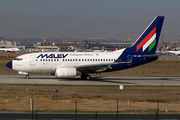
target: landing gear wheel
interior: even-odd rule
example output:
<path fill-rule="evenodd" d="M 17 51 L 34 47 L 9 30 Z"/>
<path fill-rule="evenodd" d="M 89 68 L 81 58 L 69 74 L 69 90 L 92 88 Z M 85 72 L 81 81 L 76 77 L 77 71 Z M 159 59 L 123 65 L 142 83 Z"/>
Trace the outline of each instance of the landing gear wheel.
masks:
<path fill-rule="evenodd" d="M 91 80 L 91 76 L 90 75 L 82 74 L 81 75 L 81 79 L 84 80 Z"/>
<path fill-rule="evenodd" d="M 89 75 L 87 75 L 86 78 L 86 80 L 91 80 L 91 76 Z"/>
<path fill-rule="evenodd" d="M 29 79 L 29 75 L 26 75 L 25 78 L 28 79 Z"/>

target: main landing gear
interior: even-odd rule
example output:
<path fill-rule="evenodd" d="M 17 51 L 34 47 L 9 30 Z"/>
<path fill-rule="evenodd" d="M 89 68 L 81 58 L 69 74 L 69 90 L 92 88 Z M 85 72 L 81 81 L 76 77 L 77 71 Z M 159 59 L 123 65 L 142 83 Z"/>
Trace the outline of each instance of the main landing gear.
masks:
<path fill-rule="evenodd" d="M 26 75 L 25 78 L 28 79 L 30 78 L 29 75 Z"/>
<path fill-rule="evenodd" d="M 91 80 L 91 76 L 87 74 L 82 73 L 81 75 L 81 79 L 86 80 Z"/>

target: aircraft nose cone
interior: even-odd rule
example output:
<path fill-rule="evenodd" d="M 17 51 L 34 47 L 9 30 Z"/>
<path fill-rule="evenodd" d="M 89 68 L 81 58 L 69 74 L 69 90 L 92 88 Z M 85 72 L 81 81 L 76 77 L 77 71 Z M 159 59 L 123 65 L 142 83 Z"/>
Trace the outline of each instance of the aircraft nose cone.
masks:
<path fill-rule="evenodd" d="M 6 66 L 11 69 L 12 69 L 12 61 L 11 61 L 7 63 Z"/>

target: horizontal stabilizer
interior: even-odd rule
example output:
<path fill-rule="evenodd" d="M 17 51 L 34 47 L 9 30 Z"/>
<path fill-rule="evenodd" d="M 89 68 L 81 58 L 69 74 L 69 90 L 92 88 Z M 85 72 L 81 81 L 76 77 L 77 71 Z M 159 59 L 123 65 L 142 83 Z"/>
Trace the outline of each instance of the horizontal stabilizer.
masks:
<path fill-rule="evenodd" d="M 158 53 L 160 54 L 155 54 L 143 55 L 144 58 L 151 58 L 158 57 L 163 55 L 167 55 L 169 53 Z"/>

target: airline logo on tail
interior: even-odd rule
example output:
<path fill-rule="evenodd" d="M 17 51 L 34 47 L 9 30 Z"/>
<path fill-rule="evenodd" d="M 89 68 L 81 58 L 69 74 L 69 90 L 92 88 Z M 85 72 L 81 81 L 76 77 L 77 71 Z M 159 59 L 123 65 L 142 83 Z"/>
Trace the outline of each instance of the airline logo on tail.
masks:
<path fill-rule="evenodd" d="M 172 50 L 171 49 L 168 45 L 165 45 L 166 50 L 168 51 L 177 51 L 175 47 L 172 47 Z"/>
<path fill-rule="evenodd" d="M 143 53 L 147 48 L 149 48 L 148 51 L 152 51 L 151 50 L 156 44 L 156 38 L 155 40 L 156 36 L 156 27 L 154 27 L 154 29 L 140 42 L 136 47 L 136 52 L 140 50 L 138 49 L 142 48 Z"/>
<path fill-rule="evenodd" d="M 172 47 L 173 52 L 174 51 L 177 51 L 175 47 Z"/>
<path fill-rule="evenodd" d="M 170 47 L 167 45 L 165 45 L 165 47 L 167 51 L 171 51 Z"/>

